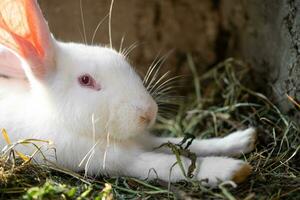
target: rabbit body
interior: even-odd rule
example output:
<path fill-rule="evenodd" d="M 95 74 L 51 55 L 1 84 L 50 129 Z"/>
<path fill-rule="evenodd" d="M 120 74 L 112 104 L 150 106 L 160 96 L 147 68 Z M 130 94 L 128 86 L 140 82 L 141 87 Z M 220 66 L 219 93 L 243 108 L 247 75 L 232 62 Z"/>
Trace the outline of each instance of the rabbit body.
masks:
<path fill-rule="evenodd" d="M 148 130 L 154 123 L 158 107 L 154 100 L 143 85 L 142 81 L 122 54 L 110 48 L 73 43 L 59 42 L 53 38 L 35 0 L 3 0 L 0 4 L 0 42 L 2 46 L 0 50 L 0 71 L 5 77 L 0 78 L 0 127 L 6 129 L 12 141 L 31 138 L 51 141 L 56 151 L 55 156 L 50 148 L 44 148 L 44 152 L 48 159 L 56 162 L 60 165 L 75 171 L 85 171 L 92 175 L 100 174 L 115 175 L 121 175 L 152 179 L 157 178 L 173 182 L 186 178 L 178 165 L 174 167 L 170 176 L 170 170 L 176 161 L 176 157 L 167 149 L 153 149 L 168 141 L 179 143 L 183 138 L 160 138 L 149 135 Z M 252 127 L 242 131 L 238 131 L 223 138 L 218 138 L 194 141 L 190 148 L 198 157 L 196 165 L 195 178 L 199 180 L 206 180 L 206 184 L 215 186 L 221 181 L 233 180 L 237 182 L 243 181 L 251 173 L 251 167 L 243 161 L 226 157 L 239 155 L 251 151 L 254 147 L 256 132 Z M 11 19 L 6 8 L 7 4 L 19 11 L 19 7 L 25 8 L 20 18 Z M 27 146 L 21 146 L 19 150 L 30 155 L 35 149 Z M 187 158 L 181 157 L 183 164 L 186 170 L 191 162 Z M 21 20 L 28 25 L 20 28 L 13 25 Z M 6 143 L 0 139 L 0 148 L 4 147 Z M 88 155 L 89 159 L 83 159 Z"/>
<path fill-rule="evenodd" d="M 93 137 L 105 141 L 108 133 L 111 132 L 111 137 L 122 138 L 141 133 L 145 130 L 144 124 L 134 123 L 137 114 L 144 101 L 148 101 L 155 106 L 157 105 L 146 91 L 140 79 L 126 61 L 124 57 L 111 49 L 96 46 L 94 47 L 78 44 L 57 42 L 56 53 L 56 69 L 55 73 L 49 75 L 42 83 L 36 82 L 29 84 L 27 80 L 0 78 L 0 107 L 1 111 L 0 122 L 1 126 L 5 127 L 10 136 L 11 140 L 15 141 L 26 138 L 45 139 L 52 141 L 57 149 L 57 155 L 66 155 L 66 157 L 57 156 L 63 165 L 76 169 L 79 163 L 94 144 Z M 89 73 L 101 80 L 102 88 L 100 92 L 88 88 L 84 90 L 77 82 L 77 77 L 82 73 Z M 92 124 L 92 115 L 97 119 L 97 123 Z M 97 146 L 102 146 L 100 154 L 103 154 L 105 146 L 100 144 Z M 69 155 L 75 150 L 77 159 Z M 127 100 L 130 96 L 135 96 L 132 101 Z M 3 146 L 5 141 L 1 140 L 1 146 Z M 61 148 L 64 153 L 59 153 Z M 125 104 L 129 101 L 129 105 Z"/>

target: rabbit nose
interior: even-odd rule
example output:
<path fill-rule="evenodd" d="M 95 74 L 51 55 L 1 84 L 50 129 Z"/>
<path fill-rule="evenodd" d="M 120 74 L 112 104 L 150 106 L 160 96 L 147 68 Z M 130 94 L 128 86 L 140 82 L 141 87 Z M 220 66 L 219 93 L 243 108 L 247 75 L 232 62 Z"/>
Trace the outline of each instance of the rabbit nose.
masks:
<path fill-rule="evenodd" d="M 150 124 L 151 120 L 151 117 L 150 117 L 146 114 L 142 115 L 139 117 L 139 122 L 143 124 Z"/>
<path fill-rule="evenodd" d="M 151 106 L 150 106 L 146 109 L 140 109 L 139 107 L 140 112 L 139 117 L 139 122 L 143 124 L 152 125 L 150 124 L 154 123 L 155 119 L 156 119 L 157 109 L 158 109 L 156 104 L 151 104 Z"/>

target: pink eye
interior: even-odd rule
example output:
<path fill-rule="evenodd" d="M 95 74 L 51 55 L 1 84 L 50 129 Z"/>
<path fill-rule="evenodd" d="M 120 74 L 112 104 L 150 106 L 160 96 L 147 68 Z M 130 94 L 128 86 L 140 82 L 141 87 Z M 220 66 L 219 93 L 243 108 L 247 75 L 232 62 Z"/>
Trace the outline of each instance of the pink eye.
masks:
<path fill-rule="evenodd" d="M 80 85 L 84 87 L 86 87 L 99 91 L 101 88 L 96 82 L 93 77 L 88 74 L 83 74 L 85 75 L 81 75 L 78 79 Z"/>
<path fill-rule="evenodd" d="M 92 85 L 91 78 L 89 75 L 84 75 L 80 77 L 80 81 L 81 85 L 85 86 L 89 86 Z"/>

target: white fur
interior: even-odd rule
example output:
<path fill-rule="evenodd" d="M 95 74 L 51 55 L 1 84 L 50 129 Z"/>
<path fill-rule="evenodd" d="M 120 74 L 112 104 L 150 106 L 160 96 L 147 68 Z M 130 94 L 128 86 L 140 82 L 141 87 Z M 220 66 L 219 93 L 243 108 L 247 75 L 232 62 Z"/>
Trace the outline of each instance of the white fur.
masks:
<path fill-rule="evenodd" d="M 53 40 L 55 66 L 43 80 L 35 80 L 34 76 L 26 73 L 31 81 L 12 79 L 0 78 L 0 128 L 6 129 L 12 141 L 30 138 L 49 140 L 53 142 L 56 152 L 58 164 L 75 171 L 80 171 L 87 169 L 89 174 L 94 174 L 122 175 L 153 179 L 157 177 L 166 181 L 177 181 L 185 178 L 177 164 L 170 170 L 176 161 L 176 157 L 165 149 L 161 152 L 152 149 L 167 141 L 178 143 L 183 138 L 157 138 L 148 134 L 147 129 L 153 124 L 157 110 L 156 104 L 143 85 L 141 80 L 126 60 L 124 56 L 111 49 L 99 46 L 88 46 L 83 44 L 58 42 Z M 235 171 L 239 170 L 243 161 L 222 157 L 202 157 L 218 155 L 222 156 L 237 155 L 251 151 L 254 143 L 255 130 L 251 128 L 244 131 L 238 131 L 224 138 L 220 138 L 194 141 L 191 148 L 198 156 L 195 178 L 199 180 L 208 179 L 208 184 L 215 186 L 220 181 L 231 180 Z M 78 83 L 78 77 L 86 73 L 92 75 L 101 86 L 101 91 L 81 87 Z M 150 110 L 153 114 L 150 123 L 140 123 L 140 117 L 143 113 Z M 88 163 L 84 161 L 83 165 L 78 165 L 94 145 L 94 148 Z M 20 149 L 25 153 L 32 154 L 33 148 L 25 146 Z M 186 170 L 189 164 L 189 160 L 183 157 L 182 161 Z M 2 148 L 6 145 L 3 139 L 0 139 L 0 147 Z M 92 121 L 92 115 L 97 120 L 93 125 Z M 48 159 L 55 160 L 49 155 Z"/>
<path fill-rule="evenodd" d="M 207 139 L 195 140 L 189 148 L 191 151 L 196 153 L 198 157 L 209 156 L 239 156 L 239 155 L 251 152 L 253 150 L 256 138 L 256 130 L 252 127 L 245 130 L 239 130 L 223 138 L 217 138 Z M 147 139 L 148 141 L 152 141 L 151 146 L 157 146 L 168 141 L 178 144 L 184 138 L 153 138 L 151 139 Z M 163 149 L 164 152 L 169 152 L 169 149 Z M 146 143 L 149 144 L 149 142 Z"/>

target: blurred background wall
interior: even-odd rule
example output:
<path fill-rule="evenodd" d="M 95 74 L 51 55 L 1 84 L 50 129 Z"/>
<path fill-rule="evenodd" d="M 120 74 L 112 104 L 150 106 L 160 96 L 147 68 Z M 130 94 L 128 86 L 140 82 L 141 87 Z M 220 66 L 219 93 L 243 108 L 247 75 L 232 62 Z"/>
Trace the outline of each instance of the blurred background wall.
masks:
<path fill-rule="evenodd" d="M 299 14 L 300 2 L 295 0 L 170 0 L 115 0 L 112 16 L 112 33 L 113 45 L 117 50 L 124 35 L 124 42 L 123 47 L 127 47 L 136 42 L 140 45 L 132 51 L 130 57 L 137 70 L 143 73 L 158 54 L 165 55 L 172 50 L 165 65 L 165 70 L 171 69 L 174 74 L 184 74 L 188 76 L 189 72 L 187 65 L 187 54 L 191 54 L 197 67 L 198 72 L 202 73 L 215 64 L 230 56 L 242 58 L 254 68 L 253 80 L 261 86 L 269 94 L 273 96 L 277 103 L 281 104 L 285 111 L 293 113 L 294 107 L 286 98 L 286 93 L 300 100 L 300 70 L 299 66 L 300 50 L 299 46 L 300 42 L 299 32 L 300 26 L 300 19 Z M 66 41 L 84 41 L 79 0 L 38 0 L 56 38 Z M 82 0 L 82 4 L 87 40 L 89 44 L 97 24 L 109 13 L 110 0 Z M 95 38 L 95 43 L 109 44 L 107 19 L 101 26 Z"/>
<path fill-rule="evenodd" d="M 158 54 L 164 55 L 172 50 L 173 52 L 169 57 L 167 66 L 171 67 L 173 71 L 179 72 L 183 68 L 187 53 L 193 53 L 197 59 L 197 62 L 204 66 L 213 65 L 218 59 L 218 46 L 216 42 L 221 39 L 220 30 L 220 15 L 217 1 L 205 0 L 116 0 L 113 8 L 112 27 L 113 45 L 117 50 L 124 35 L 124 47 L 127 47 L 136 42 L 140 45 L 131 53 L 131 59 L 140 71 L 148 67 Z M 83 31 L 82 26 L 79 0 L 40 0 L 41 6 L 53 32 L 57 38 L 67 41 L 83 41 L 82 37 Z M 108 14 L 111 0 L 82 0 L 82 6 L 84 17 L 87 39 L 89 43 L 98 23 Z M 94 43 L 109 44 L 107 19 L 100 27 Z"/>

